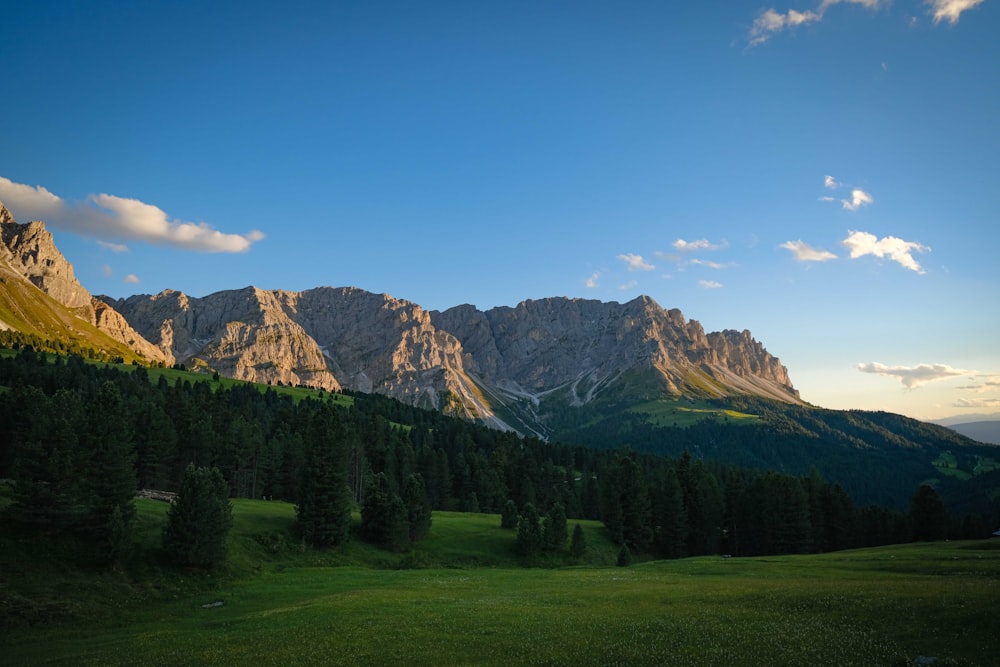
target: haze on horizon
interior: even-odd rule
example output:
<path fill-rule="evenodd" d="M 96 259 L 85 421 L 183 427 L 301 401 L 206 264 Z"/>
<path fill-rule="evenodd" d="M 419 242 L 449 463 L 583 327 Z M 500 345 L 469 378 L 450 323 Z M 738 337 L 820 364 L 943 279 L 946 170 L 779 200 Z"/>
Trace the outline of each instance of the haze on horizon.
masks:
<path fill-rule="evenodd" d="M 197 296 L 247 286 L 292 290 L 351 285 L 441 309 L 468 302 L 484 309 L 552 295 L 625 302 L 643 293 L 713 330 L 747 329 L 783 362 L 804 400 L 823 407 L 881 409 L 927 419 L 1000 411 L 1000 270 L 995 260 L 1000 99 L 996 0 L 825 0 L 788 7 L 700 3 L 689 6 L 507 3 L 502 6 L 306 3 L 292 9 L 230 2 L 46 7 L 27 2 L 8 8 L 3 56 L 10 103 L 2 111 L 9 137 L 0 166 L 0 198 L 20 222 L 42 218 L 88 290 L 117 297 L 175 289 Z"/>

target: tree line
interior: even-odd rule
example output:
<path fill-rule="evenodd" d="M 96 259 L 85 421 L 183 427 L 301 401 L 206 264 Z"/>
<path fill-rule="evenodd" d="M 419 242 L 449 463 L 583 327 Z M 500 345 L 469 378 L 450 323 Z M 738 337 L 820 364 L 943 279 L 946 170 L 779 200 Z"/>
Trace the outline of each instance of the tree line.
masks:
<path fill-rule="evenodd" d="M 270 498 L 295 502 L 298 529 L 307 543 L 333 547 L 348 538 L 352 508 L 361 509 L 363 538 L 402 551 L 428 532 L 432 509 L 514 514 L 527 535 L 515 537 L 515 547 L 527 553 L 566 543 L 566 519 L 602 520 L 613 540 L 633 552 L 665 557 L 719 553 L 738 555 L 811 552 L 906 541 L 916 536 L 942 535 L 941 530 L 923 531 L 924 515 L 872 505 L 857 507 L 841 485 L 828 483 L 816 472 L 798 477 L 720 464 L 684 452 L 675 458 L 620 448 L 597 448 L 554 443 L 489 429 L 377 395 L 321 393 L 298 402 L 272 389 L 242 383 L 227 387 L 211 381 L 152 379 L 148 368 L 93 365 L 78 357 L 53 357 L 25 347 L 0 362 L 0 435 L 0 476 L 15 479 L 17 517 L 44 532 L 78 530 L 81 525 L 113 555 L 116 537 L 135 515 L 131 499 L 138 487 L 184 492 L 193 470 L 215 471 L 227 497 Z M 943 536 L 978 536 L 989 532 L 975 516 L 958 523 L 945 515 Z M 200 488 L 222 488 L 202 481 Z"/>

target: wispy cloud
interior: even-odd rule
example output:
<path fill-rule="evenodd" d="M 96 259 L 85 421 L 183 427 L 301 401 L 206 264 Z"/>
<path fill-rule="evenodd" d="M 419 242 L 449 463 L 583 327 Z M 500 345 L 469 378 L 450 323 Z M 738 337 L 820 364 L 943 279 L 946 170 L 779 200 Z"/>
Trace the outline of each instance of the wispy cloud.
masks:
<path fill-rule="evenodd" d="M 108 249 L 115 253 L 120 253 L 129 252 L 128 246 L 124 244 L 114 243 L 106 241 L 98 241 L 98 245 Z"/>
<path fill-rule="evenodd" d="M 722 263 L 706 260 L 698 259 L 696 258 L 689 261 L 693 265 L 703 266 L 714 269 L 719 269 L 719 270 L 731 267 L 734 264 L 730 263 Z"/>
<path fill-rule="evenodd" d="M 794 258 L 798 261 L 805 262 L 809 261 L 816 262 L 822 262 L 836 259 L 837 256 L 831 252 L 814 248 L 808 244 L 800 240 L 788 241 L 778 247 L 792 251 Z"/>
<path fill-rule="evenodd" d="M 958 398 L 952 405 L 959 408 L 1000 408 L 1000 398 L 984 398 L 978 399 Z"/>
<path fill-rule="evenodd" d="M 699 287 L 705 289 L 718 289 L 723 287 L 723 285 L 717 281 L 705 280 L 699 280 L 698 283 Z"/>
<path fill-rule="evenodd" d="M 634 280 L 628 282 L 620 285 L 618 289 L 624 291 L 633 289 L 638 286 L 638 281 Z"/>
<path fill-rule="evenodd" d="M 687 241 L 683 239 L 678 239 L 671 245 L 680 252 L 690 252 L 702 250 L 715 250 L 724 247 L 724 244 L 714 244 L 706 239 L 700 239 L 692 241 Z"/>
<path fill-rule="evenodd" d="M 124 277 L 124 282 L 128 284 L 138 284 L 142 281 L 134 274 L 129 274 Z"/>
<path fill-rule="evenodd" d="M 879 239 L 873 234 L 861 231 L 850 231 L 848 236 L 842 243 L 850 252 L 851 259 L 871 255 L 881 258 L 888 258 L 904 267 L 922 274 L 926 272 L 913 257 L 912 252 L 928 252 L 930 248 L 917 242 L 906 241 L 896 237 L 890 236 Z"/>
<path fill-rule="evenodd" d="M 790 9 L 784 13 L 779 12 L 772 8 L 765 9 L 755 18 L 748 35 L 749 46 L 754 47 L 767 42 L 772 36 L 785 30 L 821 21 L 830 7 L 840 4 L 856 4 L 872 10 L 876 9 L 882 4 L 886 4 L 887 0 L 823 0 L 815 10 L 807 10 L 801 11 Z"/>
<path fill-rule="evenodd" d="M 943 19 L 954 25 L 957 23 L 962 12 L 969 10 L 981 4 L 984 0 L 927 0 L 926 4 L 931 6 L 930 12 L 933 18 L 934 23 L 940 23 Z"/>
<path fill-rule="evenodd" d="M 772 8 L 769 8 L 760 13 L 755 19 L 749 34 L 749 43 L 751 47 L 760 45 L 766 42 L 775 34 L 788 28 L 792 28 L 821 20 L 822 14 L 811 11 L 800 12 L 791 8 L 787 13 L 781 13 Z"/>
<path fill-rule="evenodd" d="M 601 274 L 599 271 L 595 271 L 585 282 L 585 286 L 590 289 L 594 289 L 599 287 L 599 279 Z"/>
<path fill-rule="evenodd" d="M 649 263 L 640 255 L 628 253 L 630 254 L 621 254 L 617 255 L 617 259 L 621 260 L 627 264 L 628 271 L 650 271 L 655 269 L 655 266 Z"/>
<path fill-rule="evenodd" d="M 205 222 L 196 223 L 172 219 L 158 207 L 140 201 L 107 194 L 91 194 L 85 200 L 70 202 L 55 195 L 42 186 L 27 186 L 0 176 L 0 199 L 19 220 L 42 220 L 52 227 L 85 236 L 110 241 L 116 246 L 121 239 L 140 241 L 156 245 L 164 245 L 185 250 L 218 253 L 236 253 L 248 251 L 252 244 L 264 238 L 263 232 L 255 231 L 244 234 L 227 234 L 214 229 Z"/>
<path fill-rule="evenodd" d="M 109 278 L 113 275 L 113 271 L 112 267 L 108 264 L 104 264 L 101 269 L 103 277 Z"/>
<path fill-rule="evenodd" d="M 914 389 L 934 381 L 974 374 L 978 371 L 959 369 L 943 364 L 921 364 L 912 367 L 902 366 L 890 366 L 877 362 L 857 364 L 856 368 L 862 372 L 896 378 L 907 388 Z"/>
<path fill-rule="evenodd" d="M 824 187 L 831 189 L 837 189 L 840 185 L 832 175 L 826 175 L 824 178 Z"/>
<path fill-rule="evenodd" d="M 862 206 L 870 205 L 875 201 L 870 194 L 859 188 L 854 188 L 852 191 L 852 195 L 850 200 L 841 200 L 844 208 L 851 211 L 855 211 Z"/>

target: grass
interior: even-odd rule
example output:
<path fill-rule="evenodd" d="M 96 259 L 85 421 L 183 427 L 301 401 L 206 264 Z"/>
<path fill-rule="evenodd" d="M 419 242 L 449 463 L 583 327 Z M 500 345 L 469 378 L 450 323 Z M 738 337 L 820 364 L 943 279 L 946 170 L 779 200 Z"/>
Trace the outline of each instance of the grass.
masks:
<path fill-rule="evenodd" d="M 0 595 L 15 589 L 40 601 L 61 599 L 76 606 L 74 614 L 40 623 L 16 625 L 0 636 L 0 663 L 7 665 L 286 665 L 290 664 L 357 665 L 589 665 L 905 665 L 919 655 L 936 657 L 939 665 L 992 665 L 1000 651 L 1000 540 L 917 544 L 816 555 L 761 558 L 698 558 L 640 563 L 624 569 L 611 565 L 616 552 L 597 523 L 583 522 L 590 550 L 581 565 L 566 556 L 525 568 L 510 549 L 514 533 L 500 529 L 497 515 L 436 513 L 430 535 L 410 554 L 386 553 L 354 539 L 340 550 L 318 551 L 300 548 L 291 531 L 293 508 L 284 502 L 237 501 L 227 569 L 214 573 L 176 571 L 157 561 L 155 544 L 166 506 L 154 501 L 139 502 L 139 551 L 127 573 L 109 573 L 71 566 L 73 548 L 40 559 L 47 548 L 0 533 L 4 556 L 21 569 L 22 578 L 0 569 Z"/>
<path fill-rule="evenodd" d="M 692 401 L 685 399 L 670 400 L 666 399 L 657 399 L 634 406 L 631 411 L 646 415 L 649 421 L 656 425 L 674 427 L 686 427 L 702 421 L 709 420 L 739 424 L 752 424 L 761 422 L 760 416 L 714 406 L 707 402 Z"/>

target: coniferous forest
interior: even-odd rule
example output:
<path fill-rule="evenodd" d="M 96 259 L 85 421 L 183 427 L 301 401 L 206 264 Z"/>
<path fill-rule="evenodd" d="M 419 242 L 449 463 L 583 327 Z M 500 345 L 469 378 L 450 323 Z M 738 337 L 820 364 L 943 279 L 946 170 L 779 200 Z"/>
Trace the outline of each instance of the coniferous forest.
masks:
<path fill-rule="evenodd" d="M 568 547 L 567 519 L 599 519 L 624 554 L 663 558 L 708 554 L 752 555 L 818 552 L 927 539 L 986 536 L 990 531 L 979 517 L 952 518 L 931 486 L 916 487 L 909 511 L 873 505 L 858 506 L 840 484 L 827 482 L 815 469 L 801 476 L 724 465 L 683 453 L 673 457 L 621 448 L 597 448 L 554 443 L 494 430 L 376 395 L 317 392 L 301 401 L 269 387 L 238 383 L 226 387 L 216 379 L 170 381 L 142 366 L 94 365 L 77 356 L 52 356 L 25 346 L 0 362 L 0 478 L 13 479 L 15 519 L 48 535 L 71 533 L 93 539 L 102 559 L 113 563 L 128 546 L 128 526 L 135 512 L 133 498 L 140 488 L 181 494 L 193 508 L 174 505 L 175 562 L 210 565 L 225 555 L 211 538 L 192 552 L 183 517 L 212 523 L 195 529 L 210 536 L 228 530 L 228 497 L 278 499 L 295 503 L 298 528 L 304 542 L 319 547 L 336 546 L 348 538 L 352 509 L 361 511 L 363 539 L 400 552 L 428 532 L 432 510 L 497 513 L 516 532 L 510 547 L 523 554 Z"/>

